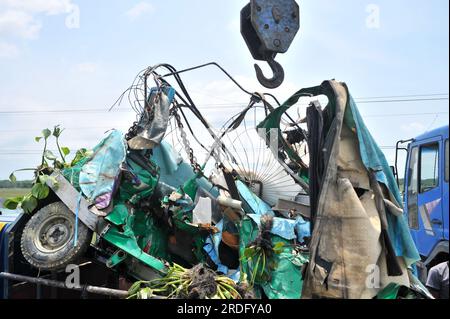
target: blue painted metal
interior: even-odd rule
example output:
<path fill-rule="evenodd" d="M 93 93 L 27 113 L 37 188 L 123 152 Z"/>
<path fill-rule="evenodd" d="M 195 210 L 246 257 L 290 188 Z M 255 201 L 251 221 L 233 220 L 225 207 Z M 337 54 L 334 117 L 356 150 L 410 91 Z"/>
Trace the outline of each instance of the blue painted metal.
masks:
<path fill-rule="evenodd" d="M 299 5 L 293 0 L 251 0 L 251 22 L 258 36 L 266 50 L 279 53 L 285 53 L 288 49 L 299 29 Z"/>
<path fill-rule="evenodd" d="M 447 241 L 448 248 L 449 232 L 449 203 L 448 180 L 448 167 L 446 172 L 446 166 L 449 160 L 448 155 L 449 126 L 447 125 L 425 133 L 415 138 L 408 146 L 408 153 L 407 164 L 405 170 L 405 192 L 404 201 L 405 211 L 409 217 L 411 234 L 421 256 L 425 259 L 429 256 L 435 253 L 436 247 L 443 247 L 442 243 Z M 413 178 L 412 173 L 413 169 L 412 164 L 413 150 L 416 149 L 418 153 L 418 167 L 420 167 L 421 150 L 427 145 L 438 143 L 438 185 L 432 189 L 420 190 L 420 168 L 418 173 L 417 184 L 418 190 L 417 195 L 413 195 L 412 188 Z M 410 222 L 414 219 L 413 214 L 417 216 L 416 222 Z"/>
<path fill-rule="evenodd" d="M 8 272 L 10 263 L 10 254 L 11 250 L 10 247 L 12 240 L 13 236 L 13 232 L 15 224 L 20 218 L 22 212 L 18 210 L 11 210 L 1 209 L 0 214 L 0 272 Z M 9 287 L 7 279 L 0 279 L 0 299 L 7 299 L 9 294 Z"/>

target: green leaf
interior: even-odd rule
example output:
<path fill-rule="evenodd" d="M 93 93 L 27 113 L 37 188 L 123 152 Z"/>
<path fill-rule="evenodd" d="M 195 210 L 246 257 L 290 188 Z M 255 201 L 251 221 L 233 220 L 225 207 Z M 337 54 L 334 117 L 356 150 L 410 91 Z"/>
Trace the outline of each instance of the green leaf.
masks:
<path fill-rule="evenodd" d="M 44 129 L 42 132 L 44 139 L 48 139 L 48 137 L 53 133 L 48 129 Z"/>
<path fill-rule="evenodd" d="M 153 296 L 152 289 L 148 287 L 140 290 L 138 294 L 138 299 L 148 299 L 152 297 Z"/>
<path fill-rule="evenodd" d="M 133 283 L 131 287 L 130 287 L 128 291 L 129 295 L 133 295 L 137 293 L 138 293 L 138 292 L 141 288 L 141 283 L 142 285 L 143 281 L 138 281 L 134 283 Z"/>
<path fill-rule="evenodd" d="M 32 188 L 31 193 L 35 198 L 39 199 L 43 199 L 47 197 L 49 193 L 49 188 L 47 185 L 39 183 L 36 183 Z"/>
<path fill-rule="evenodd" d="M 46 175 L 40 175 L 39 178 L 39 182 L 42 184 L 47 184 L 48 179 L 49 181 L 50 176 Z"/>
<path fill-rule="evenodd" d="M 37 136 L 39 137 L 35 137 L 35 141 L 38 142 L 42 139 L 42 136 Z"/>
<path fill-rule="evenodd" d="M 55 177 L 51 176 L 48 177 L 48 178 L 51 182 L 52 189 L 57 190 L 58 190 L 59 186 L 59 183 Z"/>
<path fill-rule="evenodd" d="M 49 160 L 56 160 L 56 156 L 49 150 L 46 150 L 44 153 L 44 157 Z"/>
<path fill-rule="evenodd" d="M 69 154 L 70 153 L 70 149 L 67 147 L 61 147 L 61 150 L 65 156 Z"/>
<path fill-rule="evenodd" d="M 58 137 L 59 137 L 62 131 L 59 126 L 60 125 L 56 125 L 54 128 L 53 132 L 53 136 Z"/>
<path fill-rule="evenodd" d="M 228 299 L 232 299 L 232 295 L 231 294 L 228 290 L 224 290 L 223 292 L 224 296 Z"/>
<path fill-rule="evenodd" d="M 10 174 L 9 179 L 12 183 L 15 183 L 17 179 L 16 178 L 14 174 L 14 172 Z"/>
<path fill-rule="evenodd" d="M 256 249 L 253 247 L 246 247 L 242 255 L 242 260 L 247 260 L 253 258 L 256 254 Z"/>
<path fill-rule="evenodd" d="M 11 210 L 15 210 L 20 202 L 23 200 L 23 197 L 21 196 L 18 197 L 10 198 L 4 201 L 3 206 L 4 207 Z"/>
<path fill-rule="evenodd" d="M 38 203 L 37 199 L 33 196 L 31 195 L 26 195 L 21 203 L 21 207 L 24 211 L 26 213 L 30 213 L 37 207 Z"/>
<path fill-rule="evenodd" d="M 13 183 L 17 182 L 15 181 L 17 180 L 15 175 L 14 174 L 15 172 L 26 171 L 36 171 L 36 169 L 34 168 L 25 168 L 23 169 L 14 170 L 11 174 L 10 173 L 9 180 Z"/>
<path fill-rule="evenodd" d="M 284 247 L 284 243 L 282 242 L 278 242 L 274 245 L 273 250 L 276 254 L 278 254 L 282 253 Z"/>
<path fill-rule="evenodd" d="M 85 157 L 90 156 L 91 152 L 84 148 L 78 150 L 77 151 L 74 158 L 71 163 L 71 166 L 73 166 L 75 165 Z"/>
<path fill-rule="evenodd" d="M 278 242 L 274 245 L 273 249 L 278 249 L 283 248 L 285 244 L 282 242 Z"/>
<path fill-rule="evenodd" d="M 57 160 L 54 160 L 54 161 L 53 165 L 55 169 L 62 169 L 64 168 L 64 164 L 61 162 Z"/>

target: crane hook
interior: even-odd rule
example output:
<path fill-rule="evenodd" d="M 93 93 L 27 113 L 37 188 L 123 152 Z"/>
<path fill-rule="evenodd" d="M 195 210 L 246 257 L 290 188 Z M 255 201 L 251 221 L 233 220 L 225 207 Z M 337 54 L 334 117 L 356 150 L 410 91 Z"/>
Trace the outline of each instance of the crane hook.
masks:
<path fill-rule="evenodd" d="M 273 73 L 273 74 L 272 78 L 266 78 L 263 73 L 260 67 L 256 64 L 254 64 L 255 69 L 257 78 L 260 83 L 265 87 L 270 89 L 274 89 L 280 86 L 284 80 L 284 71 L 281 65 L 272 58 L 271 58 L 267 60 L 267 61 Z"/>

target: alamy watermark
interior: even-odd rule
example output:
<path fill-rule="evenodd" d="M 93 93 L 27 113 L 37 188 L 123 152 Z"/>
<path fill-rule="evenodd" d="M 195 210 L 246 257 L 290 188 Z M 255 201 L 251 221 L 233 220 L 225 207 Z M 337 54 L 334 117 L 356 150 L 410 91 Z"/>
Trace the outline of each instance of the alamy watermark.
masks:
<path fill-rule="evenodd" d="M 365 270 L 368 274 L 366 278 L 366 282 L 365 283 L 367 288 L 375 289 L 379 289 L 381 285 L 380 274 L 380 269 L 378 265 L 374 264 L 371 264 L 367 266 Z"/>
<path fill-rule="evenodd" d="M 68 15 L 67 15 L 65 20 L 65 24 L 68 29 L 76 29 L 80 28 L 80 9 L 78 5 L 72 3 L 68 6 L 67 11 Z"/>
<path fill-rule="evenodd" d="M 381 27 L 380 18 L 380 9 L 379 5 L 375 4 L 368 4 L 366 7 L 366 13 L 368 13 L 368 15 L 366 18 L 366 27 L 369 29 L 378 29 Z"/>
<path fill-rule="evenodd" d="M 66 265 L 65 272 L 69 274 L 66 278 L 65 282 L 65 286 L 70 289 L 79 288 L 81 288 L 80 281 L 80 270 L 78 265 L 72 264 Z"/>

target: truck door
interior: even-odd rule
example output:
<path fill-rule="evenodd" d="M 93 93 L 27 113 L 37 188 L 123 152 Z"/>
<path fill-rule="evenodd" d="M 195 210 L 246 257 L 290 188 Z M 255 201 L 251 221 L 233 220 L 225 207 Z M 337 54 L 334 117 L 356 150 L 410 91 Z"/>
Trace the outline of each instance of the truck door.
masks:
<path fill-rule="evenodd" d="M 442 202 L 443 221 L 444 225 L 443 226 L 443 230 L 444 234 L 443 235 L 444 239 L 448 241 L 449 239 L 449 185 L 448 187 L 449 179 L 449 140 L 447 135 L 444 144 L 444 173 L 442 193 Z"/>
<path fill-rule="evenodd" d="M 411 155 L 412 156 L 410 164 L 414 164 L 416 169 L 412 168 L 412 173 L 417 176 L 411 176 L 408 198 L 408 212 L 413 215 L 409 217 L 410 227 L 418 249 L 420 254 L 427 257 L 436 244 L 443 239 L 444 222 L 443 209 L 444 202 L 442 197 L 443 181 L 441 168 L 444 164 L 443 147 L 443 142 L 441 137 L 436 137 L 421 142 L 418 146 L 413 148 Z"/>

